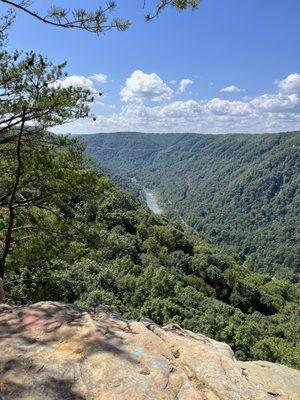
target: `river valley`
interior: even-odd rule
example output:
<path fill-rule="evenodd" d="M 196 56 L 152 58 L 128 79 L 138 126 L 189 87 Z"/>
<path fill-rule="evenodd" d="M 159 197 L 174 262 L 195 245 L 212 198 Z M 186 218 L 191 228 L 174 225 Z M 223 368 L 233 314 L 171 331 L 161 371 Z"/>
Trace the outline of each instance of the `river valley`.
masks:
<path fill-rule="evenodd" d="M 144 188 L 145 198 L 146 196 L 146 201 L 148 206 L 153 212 L 157 214 L 161 214 L 162 213 L 162 209 L 160 207 L 158 203 L 157 198 L 155 194 L 152 190 Z"/>

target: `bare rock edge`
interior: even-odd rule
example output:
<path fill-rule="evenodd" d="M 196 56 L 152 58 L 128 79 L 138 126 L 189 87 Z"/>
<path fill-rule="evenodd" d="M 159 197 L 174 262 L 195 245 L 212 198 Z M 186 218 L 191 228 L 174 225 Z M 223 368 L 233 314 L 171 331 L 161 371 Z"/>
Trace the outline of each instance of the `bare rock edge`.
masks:
<path fill-rule="evenodd" d="M 233 352 L 227 344 L 218 342 L 202 335 L 181 329 L 177 324 L 161 327 L 149 320 L 138 321 L 124 321 L 115 309 L 104 308 L 92 316 L 73 305 L 65 305 L 54 302 L 43 302 L 31 306 L 21 307 L 0 305 L 0 400 L 7 400 L 143 400 L 153 399 L 164 400 L 247 400 L 266 399 L 293 400 L 300 399 L 300 372 L 284 366 L 263 361 L 249 362 L 241 362 L 236 360 Z"/>

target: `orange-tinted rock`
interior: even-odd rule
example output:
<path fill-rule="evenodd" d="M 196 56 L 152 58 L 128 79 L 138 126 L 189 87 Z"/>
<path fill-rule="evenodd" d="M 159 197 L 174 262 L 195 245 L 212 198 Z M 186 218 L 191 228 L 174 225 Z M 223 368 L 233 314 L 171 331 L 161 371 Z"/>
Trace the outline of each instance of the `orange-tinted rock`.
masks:
<path fill-rule="evenodd" d="M 267 399 L 294 400 L 299 399 L 299 391 L 300 373 L 284 366 L 261 362 L 237 362 L 230 347 L 201 335 L 186 331 L 175 325 L 162 328 L 147 320 L 140 322 L 129 322 L 124 320 L 116 313 L 110 313 L 108 309 L 93 316 L 81 311 L 75 306 L 49 302 L 44 302 L 31 306 L 23 307 L 0 306 L 0 397 L 4 400 L 148 400 L 253 400 Z"/>

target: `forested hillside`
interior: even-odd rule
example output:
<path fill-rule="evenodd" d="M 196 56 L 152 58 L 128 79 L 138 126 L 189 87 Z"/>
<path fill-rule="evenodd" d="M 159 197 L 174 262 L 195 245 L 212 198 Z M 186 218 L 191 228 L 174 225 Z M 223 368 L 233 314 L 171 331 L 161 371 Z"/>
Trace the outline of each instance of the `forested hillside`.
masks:
<path fill-rule="evenodd" d="M 198 236 L 186 232 L 182 226 L 155 215 L 128 193 L 111 184 L 105 177 L 89 168 L 83 156 L 83 149 L 71 141 L 55 148 L 51 145 L 33 148 L 25 146 L 23 153 L 24 166 L 15 217 L 12 248 L 7 259 L 4 285 L 7 293 L 7 303 L 20 304 L 49 300 L 76 303 L 83 308 L 91 310 L 102 304 L 116 305 L 127 318 L 149 317 L 160 324 L 176 322 L 189 329 L 226 342 L 231 345 L 240 359 L 265 359 L 299 367 L 299 324 L 298 311 L 299 289 L 298 285 L 275 279 L 266 274 L 251 273 L 233 254 L 227 254 L 201 241 Z M 6 208 L 3 204 L 0 208 L 0 236 L 3 241 L 5 234 Z M 9 185 L 8 176 L 1 175 L 0 182 L 2 189 Z M 29 195 L 39 200 L 34 203 L 24 203 L 24 197 Z M 6 146 L 8 151 L 14 148 L 14 144 Z"/>
<path fill-rule="evenodd" d="M 299 170 L 300 132 L 265 135 L 245 135 L 153 134 L 125 133 L 80 135 L 98 129 L 156 129 L 161 133 L 177 124 L 176 129 L 204 126 L 210 131 L 231 125 L 234 132 L 243 120 L 251 125 L 249 130 L 277 123 L 285 129 L 295 129 L 298 120 L 300 75 L 284 68 L 267 83 L 263 75 L 254 80 L 251 75 L 252 67 L 239 49 L 253 34 L 253 24 L 248 15 L 258 15 L 251 1 L 248 9 L 231 8 L 226 21 L 227 8 L 196 0 L 112 1 L 101 0 L 91 7 L 83 1 L 0 0 L 0 253 L 0 400 L 85 399 L 158 399 L 154 386 L 158 386 L 162 399 L 216 398 L 236 400 L 241 392 L 247 399 L 287 398 L 294 390 L 294 377 L 300 373 L 275 364 L 270 368 L 262 360 L 283 364 L 300 370 L 300 324 L 299 243 L 300 185 Z M 281 6 L 270 35 L 259 35 L 273 39 L 262 44 L 261 49 L 273 48 L 274 32 L 286 43 L 296 36 L 284 36 L 277 29 L 283 19 Z M 201 4 L 203 18 L 177 20 L 174 11 L 193 11 Z M 164 213 L 155 214 L 147 207 L 143 193 L 154 199 L 156 193 Z M 150 22 L 164 14 L 159 30 L 142 28 L 139 20 Z M 228 64 L 222 51 L 234 36 L 240 44 L 231 43 L 240 61 L 228 53 Z M 264 28 L 267 15 L 271 22 L 273 6 L 262 8 L 256 1 Z M 239 78 L 234 68 L 243 59 L 250 72 Z M 203 60 L 207 60 L 207 72 L 208 81 L 197 76 Z M 192 36 L 204 39 L 196 43 L 197 51 L 186 45 Z M 133 31 L 119 40 L 116 34 L 130 28 L 132 15 Z M 246 368 L 236 360 L 260 360 Z M 110 314 L 110 307 L 119 309 L 120 315 L 114 320 Z M 104 38 L 100 44 L 88 39 L 88 34 Z M 112 43 L 102 34 L 114 30 Z M 210 72 L 212 65 L 219 66 L 218 56 L 225 65 Z M 286 60 L 286 54 L 281 52 L 271 57 Z M 262 58 L 259 70 L 270 71 Z M 209 32 L 212 26 L 223 28 L 213 35 Z M 262 94 L 276 80 L 273 92 Z M 231 383 L 238 389 L 228 396 Z M 166 341 L 160 331 L 175 338 Z M 61 63 L 55 64 L 47 57 L 47 53 Z M 206 358 L 197 357 L 209 348 Z M 232 33 L 227 27 L 243 28 Z M 15 21 L 19 26 L 10 37 Z M 161 328 L 154 324 L 179 326 Z M 251 45 L 257 54 L 256 39 Z M 211 339 L 227 343 L 232 349 Z"/>
<path fill-rule="evenodd" d="M 72 87 L 65 88 L 54 85 L 63 75 L 63 66 L 54 66 L 41 56 L 30 53 L 23 55 L 16 52 L 12 56 L 5 52 L 1 77 L 3 87 L 0 151 L 0 300 L 15 305 L 51 300 L 77 304 L 84 309 L 93 310 L 104 304 L 116 305 L 127 318 L 149 317 L 159 323 L 178 322 L 184 327 L 226 342 L 231 345 L 240 359 L 265 359 L 299 367 L 299 285 L 274 278 L 269 275 L 252 273 L 234 253 L 223 251 L 201 240 L 198 235 L 191 234 L 180 224 L 170 222 L 164 217 L 158 217 L 129 193 L 112 184 L 105 175 L 92 168 L 86 157 L 84 147 L 77 139 L 52 134 L 48 131 L 58 124 L 85 116 L 88 111 L 88 102 L 93 100 L 89 90 Z M 118 177 L 119 181 L 134 190 L 139 187 L 127 178 L 125 183 Z M 162 146 L 164 138 L 157 136 L 152 147 Z M 145 153 L 140 157 L 146 159 L 148 148 L 141 139 L 140 146 L 144 146 Z M 170 137 L 170 146 L 180 138 Z"/>
<path fill-rule="evenodd" d="M 298 279 L 300 261 L 299 238 L 300 194 L 300 132 L 262 135 L 242 135 L 152 134 L 122 133 L 90 135 L 83 137 L 88 146 L 88 152 L 100 168 L 109 169 L 120 177 L 124 177 L 124 183 L 134 177 L 140 185 L 155 189 L 167 216 L 172 217 L 181 217 L 188 225 L 197 230 L 205 240 L 215 244 L 232 247 L 253 271 L 268 271 L 274 275 L 287 277 L 292 280 Z"/>

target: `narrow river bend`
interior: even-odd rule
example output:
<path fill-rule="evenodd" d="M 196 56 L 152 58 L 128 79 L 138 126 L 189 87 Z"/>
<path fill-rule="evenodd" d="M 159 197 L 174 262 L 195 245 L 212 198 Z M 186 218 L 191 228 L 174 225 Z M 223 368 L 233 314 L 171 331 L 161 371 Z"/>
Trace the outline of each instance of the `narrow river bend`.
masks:
<path fill-rule="evenodd" d="M 144 191 L 146 199 L 147 204 L 150 209 L 151 210 L 156 214 L 160 214 L 162 213 L 162 209 L 159 207 L 156 195 L 155 194 L 152 190 L 144 188 Z"/>

